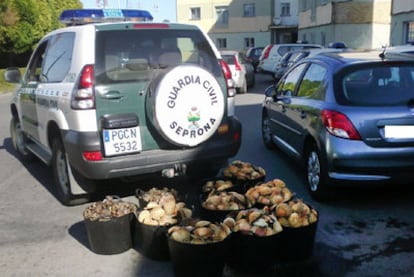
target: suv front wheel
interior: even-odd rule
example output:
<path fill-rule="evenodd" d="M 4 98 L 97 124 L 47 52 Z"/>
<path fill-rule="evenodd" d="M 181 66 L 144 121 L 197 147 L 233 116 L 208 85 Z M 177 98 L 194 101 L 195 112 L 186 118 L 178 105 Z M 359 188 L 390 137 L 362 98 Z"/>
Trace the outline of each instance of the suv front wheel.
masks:
<path fill-rule="evenodd" d="M 81 204 L 89 202 L 89 194 L 85 193 L 77 194 L 73 194 L 71 187 L 75 185 L 79 186 L 76 180 L 68 161 L 67 155 L 63 145 L 60 139 L 54 139 L 52 146 L 52 166 L 54 181 L 56 189 L 57 196 L 60 202 L 65 205 L 69 206 Z"/>
<path fill-rule="evenodd" d="M 20 159 L 24 161 L 29 161 L 34 159 L 34 154 L 28 150 L 26 146 L 27 140 L 26 136 L 22 130 L 20 121 L 16 118 L 14 116 L 11 120 L 10 125 L 10 132 L 13 146 L 19 156 Z"/>

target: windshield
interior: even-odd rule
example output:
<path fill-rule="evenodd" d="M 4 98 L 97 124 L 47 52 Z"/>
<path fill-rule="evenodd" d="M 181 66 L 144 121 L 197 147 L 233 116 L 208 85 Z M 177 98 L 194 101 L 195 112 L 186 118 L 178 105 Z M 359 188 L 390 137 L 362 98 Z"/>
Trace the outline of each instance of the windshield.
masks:
<path fill-rule="evenodd" d="M 208 43 L 201 32 L 193 30 L 148 29 L 141 29 L 139 30 L 121 30 L 101 31 L 97 33 L 95 73 L 97 84 L 104 83 L 104 84 L 118 82 L 147 80 L 151 78 L 153 71 L 182 64 L 195 64 L 204 68 L 217 77 L 221 76 L 222 72 L 217 59 Z"/>
<path fill-rule="evenodd" d="M 222 53 L 222 58 L 226 63 L 230 65 L 234 65 L 235 63 L 235 59 L 234 55 L 223 55 Z"/>

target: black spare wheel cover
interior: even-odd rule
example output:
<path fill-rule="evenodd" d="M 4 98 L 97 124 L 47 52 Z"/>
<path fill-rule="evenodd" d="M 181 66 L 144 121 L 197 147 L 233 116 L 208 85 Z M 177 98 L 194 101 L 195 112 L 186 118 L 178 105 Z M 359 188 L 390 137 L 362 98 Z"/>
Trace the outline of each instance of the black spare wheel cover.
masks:
<path fill-rule="evenodd" d="M 196 146 L 206 141 L 215 133 L 221 122 L 224 114 L 225 106 L 227 102 L 219 84 L 215 77 L 210 73 L 201 67 L 193 65 L 180 65 L 164 72 L 152 81 L 147 100 L 147 114 L 151 122 L 164 139 L 175 145 L 191 147 Z"/>

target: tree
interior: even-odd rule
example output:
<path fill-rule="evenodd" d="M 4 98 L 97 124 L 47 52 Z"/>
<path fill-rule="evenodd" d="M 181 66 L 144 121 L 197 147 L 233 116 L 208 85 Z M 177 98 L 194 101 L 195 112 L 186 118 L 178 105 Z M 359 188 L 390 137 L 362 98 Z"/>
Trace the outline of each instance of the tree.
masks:
<path fill-rule="evenodd" d="M 13 58 L 17 55 L 23 54 L 32 50 L 38 41 L 48 32 L 61 26 L 59 22 L 59 16 L 62 10 L 72 8 L 81 8 L 83 4 L 78 0 L 69 0 L 65 1 L 53 0 L 2 0 L 0 3 L 0 55 L 5 56 L 9 58 L 9 65 L 13 62 Z"/>
<path fill-rule="evenodd" d="M 80 0 L 64 0 L 66 1 L 58 0 L 49 0 L 51 12 L 52 14 L 52 29 L 56 29 L 62 27 L 62 25 L 59 21 L 59 17 L 62 11 L 68 9 L 81 9 L 83 6 Z"/>

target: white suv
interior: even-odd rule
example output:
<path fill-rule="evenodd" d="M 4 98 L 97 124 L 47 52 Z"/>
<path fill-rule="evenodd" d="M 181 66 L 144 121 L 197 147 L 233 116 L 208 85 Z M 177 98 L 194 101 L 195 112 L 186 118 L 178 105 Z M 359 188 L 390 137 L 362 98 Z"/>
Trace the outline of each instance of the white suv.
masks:
<path fill-rule="evenodd" d="M 241 141 L 241 124 L 233 115 L 235 90 L 228 65 L 222 60 L 218 51 L 208 37 L 197 26 L 178 24 L 129 21 L 109 22 L 66 27 L 52 32 L 41 40 L 32 55 L 23 77 L 17 69 L 6 70 L 6 80 L 20 83 L 10 105 L 12 118 L 10 128 L 13 145 L 21 159 L 28 160 L 35 156 L 52 167 L 58 199 L 66 206 L 88 202 L 90 193 L 99 188 L 100 180 L 158 173 L 170 177 L 185 173 L 196 175 L 200 173 L 214 175 L 239 149 Z M 112 21 L 119 13 L 104 14 L 101 9 L 93 11 L 92 19 L 109 16 Z M 75 14 L 65 13 L 70 23 L 75 23 L 86 9 Z"/>
<path fill-rule="evenodd" d="M 292 43 L 290 44 L 270 44 L 265 47 L 259 59 L 258 71 L 260 72 L 267 73 L 273 75 L 276 71 L 277 64 L 282 56 L 286 53 L 290 51 L 303 49 L 316 48 L 324 48 L 320 45 L 315 44 L 299 43 Z"/>

